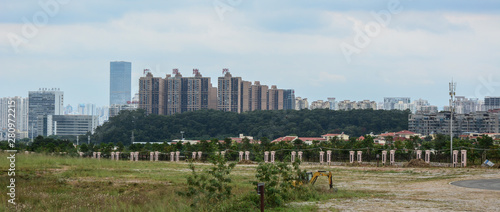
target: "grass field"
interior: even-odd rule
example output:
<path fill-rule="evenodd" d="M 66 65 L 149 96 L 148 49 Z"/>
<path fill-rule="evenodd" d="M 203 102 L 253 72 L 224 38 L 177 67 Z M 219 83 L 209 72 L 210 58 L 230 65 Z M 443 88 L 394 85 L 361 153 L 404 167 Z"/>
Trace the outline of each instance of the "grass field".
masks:
<path fill-rule="evenodd" d="M 7 203 L 8 197 L 6 187 L 10 178 L 7 174 L 9 162 L 6 158 L 8 154 L 2 153 L 0 162 L 2 169 L 0 185 L 4 189 L 1 196 L 2 208 L 11 211 L 190 211 L 219 210 L 258 211 L 257 205 L 243 202 L 250 195 L 257 195 L 251 182 L 255 181 L 256 165 L 237 165 L 231 174 L 233 190 L 231 199 L 222 203 L 220 207 L 209 205 L 200 205 L 191 208 L 192 199 L 180 196 L 175 192 L 185 190 L 187 186 L 186 179 L 191 173 L 188 167 L 188 163 L 156 162 L 142 161 L 138 162 L 102 160 L 54 156 L 39 154 L 18 154 L 16 158 L 16 206 L 12 207 Z M 439 199 L 427 198 L 424 190 L 413 192 L 400 193 L 410 187 L 418 185 L 430 185 L 437 183 L 483 176 L 500 177 L 497 170 L 477 169 L 425 168 L 418 169 L 412 168 L 343 167 L 314 166 L 304 165 L 300 167 L 311 171 L 324 170 L 334 172 L 334 186 L 338 188 L 337 193 L 327 189 L 327 178 L 319 178 L 315 186 L 319 195 L 304 202 L 292 202 L 283 207 L 269 209 L 273 211 L 309 211 L 362 210 L 371 208 L 368 203 L 378 200 L 399 200 L 408 202 L 410 208 L 413 203 L 422 209 L 434 209 L 442 204 Z M 199 163 L 195 165 L 200 169 L 207 168 L 211 164 Z M 376 206 L 382 209 L 391 209 L 391 203 Z M 367 203 L 363 209 L 361 203 Z M 394 206 L 394 210 L 400 209 Z"/>

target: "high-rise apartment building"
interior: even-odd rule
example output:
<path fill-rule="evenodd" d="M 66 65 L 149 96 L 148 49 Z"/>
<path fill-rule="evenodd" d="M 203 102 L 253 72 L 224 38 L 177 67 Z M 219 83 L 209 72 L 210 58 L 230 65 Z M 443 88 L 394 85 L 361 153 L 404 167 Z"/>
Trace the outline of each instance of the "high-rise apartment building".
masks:
<path fill-rule="evenodd" d="M 217 108 L 218 110 L 234 112 L 241 113 L 241 85 L 242 81 L 241 77 L 234 77 L 229 73 L 228 69 L 224 69 L 223 72 L 226 75 L 218 78 L 218 93 L 217 100 L 218 98 Z"/>
<path fill-rule="evenodd" d="M 165 89 L 164 84 L 164 80 L 160 77 L 154 77 L 149 71 L 146 76 L 139 79 L 139 98 L 140 100 L 139 107 L 146 110 L 147 114 L 165 114 L 164 107 L 165 102 L 164 99 L 165 95 L 164 90 Z"/>
<path fill-rule="evenodd" d="M 294 110 L 295 108 L 295 94 L 293 89 L 284 89 L 283 92 L 283 109 L 286 110 Z"/>
<path fill-rule="evenodd" d="M 259 81 L 255 81 L 254 85 L 251 85 L 251 89 L 249 97 L 250 106 L 250 110 L 252 111 L 259 110 L 268 110 L 268 98 L 267 100 L 268 95 L 268 91 L 269 89 L 267 85 L 261 85 Z"/>
<path fill-rule="evenodd" d="M 6 140 L 7 138 L 8 127 L 9 121 L 8 123 L 9 118 L 14 120 L 16 125 L 16 138 L 21 139 L 27 137 L 28 123 L 28 98 L 24 97 L 20 97 L 16 96 L 17 97 L 8 97 L 0 98 L 0 140 Z M 9 117 L 9 114 L 13 114 L 13 112 L 9 110 L 9 105 L 12 105 L 12 102 L 15 106 L 14 108 L 14 112 L 15 118 Z M 11 104 L 8 103 L 11 102 Z"/>
<path fill-rule="evenodd" d="M 28 135 L 30 138 L 38 136 L 37 127 L 37 117 L 45 115 L 62 115 L 64 112 L 64 107 L 63 105 L 64 101 L 64 97 L 63 93 L 60 89 L 56 88 L 49 89 L 45 88 L 40 88 L 39 91 L 30 91 L 28 99 L 29 104 L 28 109 Z"/>
<path fill-rule="evenodd" d="M 272 84 L 271 89 L 268 90 L 268 95 L 267 100 L 268 98 L 268 103 L 267 110 L 283 110 L 284 104 L 284 90 L 280 89 L 277 89 L 277 86 Z"/>
<path fill-rule="evenodd" d="M 123 61 L 114 61 L 110 63 L 110 106 L 115 104 L 120 105 L 125 105 L 131 98 L 131 63 Z"/>
<path fill-rule="evenodd" d="M 160 77 L 154 77 L 149 71 L 146 76 L 140 78 L 139 86 L 139 108 L 145 109 L 148 114 L 172 115 L 173 114 L 204 109 L 217 109 L 217 92 L 216 88 L 213 88 L 209 77 L 203 77 L 197 68 L 193 70 L 194 77 L 183 77 L 177 69 L 173 69 L 173 76 L 168 75 L 163 79 Z"/>

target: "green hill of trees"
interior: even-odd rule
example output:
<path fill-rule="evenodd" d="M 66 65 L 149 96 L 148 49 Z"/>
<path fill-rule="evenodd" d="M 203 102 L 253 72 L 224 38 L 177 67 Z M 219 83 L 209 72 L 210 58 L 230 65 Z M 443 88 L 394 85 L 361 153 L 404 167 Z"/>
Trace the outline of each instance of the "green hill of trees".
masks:
<path fill-rule="evenodd" d="M 389 110 L 363 110 L 335 111 L 324 109 L 316 109 L 314 110 L 299 110 L 255 111 L 240 114 L 213 110 L 203 110 L 167 116 L 159 115 L 145 115 L 144 110 L 123 111 L 117 116 L 113 117 L 105 124 L 97 128 L 92 137 L 93 141 L 108 143 L 115 143 L 121 142 L 126 145 L 130 144 L 133 130 L 135 141 L 146 142 L 162 142 L 181 138 L 180 131 L 184 131 L 184 137 L 188 139 L 204 139 L 234 137 L 241 133 L 258 138 L 265 137 L 272 139 L 287 135 L 297 135 L 303 137 L 318 137 L 323 134 L 330 133 L 343 133 L 353 136 L 359 136 L 371 133 L 379 133 L 389 131 L 399 131 L 407 128 L 409 111 Z"/>

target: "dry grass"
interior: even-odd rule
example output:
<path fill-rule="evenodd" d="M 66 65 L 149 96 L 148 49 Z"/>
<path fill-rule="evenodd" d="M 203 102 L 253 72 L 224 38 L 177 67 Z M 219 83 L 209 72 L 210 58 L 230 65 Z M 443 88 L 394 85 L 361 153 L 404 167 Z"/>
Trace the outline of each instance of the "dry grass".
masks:
<path fill-rule="evenodd" d="M 175 192 L 186 188 L 186 176 L 191 175 L 187 163 L 155 162 L 143 161 L 139 162 L 86 159 L 33 154 L 29 155 L 18 154 L 16 164 L 16 207 L 10 207 L 14 211 L 200 211 L 214 209 L 209 205 L 202 205 L 198 208 L 190 207 L 191 199 L 178 196 Z M 498 169 L 471 168 L 408 168 L 382 167 L 350 167 L 306 165 L 300 167 L 309 171 L 325 170 L 334 173 L 334 187 L 338 188 L 338 193 L 328 190 L 328 179 L 319 178 L 315 186 L 321 198 L 308 203 L 292 203 L 288 207 L 271 209 L 282 211 L 353 210 L 357 211 L 406 210 L 473 210 L 489 211 L 493 207 L 500 208 L 500 204 L 497 200 L 500 193 L 495 191 L 469 190 L 447 184 L 456 180 L 486 178 L 500 178 Z M 233 197 L 230 203 L 222 203 L 224 208 L 234 208 L 254 210 L 252 205 L 238 206 L 250 195 L 254 195 L 255 189 L 251 182 L 255 180 L 255 165 L 251 164 L 236 165 L 232 173 Z M 9 178 L 5 169 L 0 176 L 0 187 L 6 188 Z M 9 207 L 6 195 L 1 195 L 0 199 L 2 212 Z M 206 168 L 211 164 L 205 163 L 196 163 L 197 171 Z M 0 163 L 1 167 L 8 167 L 8 160 L 2 159 Z M 6 154 L 0 154 L 0 158 L 6 158 Z"/>

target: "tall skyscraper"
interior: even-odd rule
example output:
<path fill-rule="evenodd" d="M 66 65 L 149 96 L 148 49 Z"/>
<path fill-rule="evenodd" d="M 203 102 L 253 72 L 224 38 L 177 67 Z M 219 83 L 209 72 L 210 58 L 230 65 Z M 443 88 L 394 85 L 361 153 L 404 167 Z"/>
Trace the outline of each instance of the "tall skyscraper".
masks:
<path fill-rule="evenodd" d="M 127 102 L 131 100 L 131 63 L 123 61 L 114 61 L 110 63 L 110 105 L 118 104 L 119 105 L 123 105 L 127 104 Z"/>
<path fill-rule="evenodd" d="M 30 138 L 38 136 L 37 127 L 37 122 L 38 116 L 49 115 L 63 115 L 64 111 L 64 107 L 63 105 L 64 101 L 64 97 L 63 92 L 56 88 L 49 89 L 45 88 L 40 88 L 39 91 L 30 91 L 28 99 L 29 103 L 28 110 L 28 135 Z"/>

